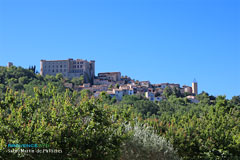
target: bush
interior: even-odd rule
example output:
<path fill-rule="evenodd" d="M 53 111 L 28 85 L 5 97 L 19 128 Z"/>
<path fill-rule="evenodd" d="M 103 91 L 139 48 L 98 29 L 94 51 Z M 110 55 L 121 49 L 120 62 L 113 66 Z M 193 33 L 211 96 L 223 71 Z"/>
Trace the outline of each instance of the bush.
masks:
<path fill-rule="evenodd" d="M 128 132 L 132 133 L 132 134 L 129 139 L 124 142 L 122 148 L 122 155 L 121 159 L 124 160 L 172 160 L 179 159 L 177 155 L 175 150 L 174 150 L 172 145 L 164 138 L 159 136 L 153 132 L 151 127 L 144 126 L 138 123 L 133 127 L 132 128 L 131 124 L 126 125 L 126 132 Z"/>

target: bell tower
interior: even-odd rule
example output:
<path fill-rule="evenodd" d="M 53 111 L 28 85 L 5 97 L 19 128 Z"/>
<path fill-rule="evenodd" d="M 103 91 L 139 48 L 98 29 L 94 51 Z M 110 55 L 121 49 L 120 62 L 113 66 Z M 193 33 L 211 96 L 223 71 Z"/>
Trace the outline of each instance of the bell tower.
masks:
<path fill-rule="evenodd" d="M 192 83 L 192 93 L 196 95 L 198 94 L 198 84 L 195 78 Z"/>

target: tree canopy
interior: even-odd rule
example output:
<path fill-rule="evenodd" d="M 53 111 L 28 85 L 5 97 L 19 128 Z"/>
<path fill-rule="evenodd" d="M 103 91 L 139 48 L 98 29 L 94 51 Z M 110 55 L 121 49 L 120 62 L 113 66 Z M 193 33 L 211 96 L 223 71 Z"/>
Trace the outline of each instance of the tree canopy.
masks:
<path fill-rule="evenodd" d="M 60 73 L 55 76 L 42 76 L 37 74 L 31 70 L 13 66 L 8 68 L 0 66 L 0 159 L 61 159 L 106 159 L 148 159 L 152 160 L 157 159 L 210 160 L 218 160 L 227 159 L 236 160 L 240 159 L 240 96 L 235 96 L 229 100 L 224 96 L 219 96 L 215 97 L 203 92 L 196 96 L 200 103 L 191 103 L 187 98 L 182 96 L 177 88 L 172 88 L 166 87 L 163 93 L 166 98 L 159 102 L 152 102 L 140 95 L 123 96 L 122 102 L 117 101 L 116 97 L 112 97 L 105 92 L 101 92 L 99 97 L 94 97 L 92 93 L 88 90 L 83 90 L 79 92 L 66 88 L 63 83 L 73 83 L 75 86 L 84 84 L 84 77 L 80 77 L 72 80 L 65 79 Z M 9 153 L 8 144 L 49 144 L 51 148 L 62 150 L 61 156 L 54 154 L 20 153 L 18 154 Z"/>

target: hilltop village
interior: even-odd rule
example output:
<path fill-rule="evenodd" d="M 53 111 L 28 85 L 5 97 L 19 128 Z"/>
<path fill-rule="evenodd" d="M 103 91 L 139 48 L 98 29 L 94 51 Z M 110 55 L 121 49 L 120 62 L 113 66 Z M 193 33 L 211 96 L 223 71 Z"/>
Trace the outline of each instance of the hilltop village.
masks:
<path fill-rule="evenodd" d="M 121 101 L 124 95 L 140 95 L 144 96 L 151 101 L 160 101 L 165 98 L 164 93 L 164 89 L 166 93 L 167 92 L 173 92 L 181 96 L 187 97 L 191 102 L 198 103 L 198 101 L 195 97 L 198 93 L 198 85 L 196 81 L 193 82 L 191 86 L 184 85 L 180 87 L 180 84 L 169 83 L 151 84 L 150 81 L 140 81 L 129 78 L 131 77 L 121 75 L 121 72 L 109 72 L 99 73 L 95 77 L 95 61 L 90 61 L 79 59 L 73 60 L 75 59 L 69 59 L 65 60 L 40 60 L 40 75 L 44 76 L 48 75 L 55 76 L 60 73 L 66 78 L 70 79 L 75 78 L 79 78 L 82 76 L 84 81 L 82 85 L 75 85 L 72 83 L 64 83 L 64 86 L 78 91 L 84 90 L 88 90 L 92 92 L 96 98 L 100 93 L 104 91 L 112 97 L 116 97 L 117 101 Z M 14 64 L 9 61 L 8 68 Z"/>

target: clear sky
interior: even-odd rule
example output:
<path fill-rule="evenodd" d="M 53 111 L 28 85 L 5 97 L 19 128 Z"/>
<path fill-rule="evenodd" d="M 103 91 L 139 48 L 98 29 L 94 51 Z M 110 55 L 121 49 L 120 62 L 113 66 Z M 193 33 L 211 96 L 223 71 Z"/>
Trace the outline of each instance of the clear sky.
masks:
<path fill-rule="evenodd" d="M 137 80 L 149 80 L 153 83 L 161 83 L 166 82 L 190 85 L 194 78 L 198 80 L 200 92 L 205 91 L 213 95 L 227 95 L 228 99 L 235 95 L 240 95 L 240 0 L 0 0 L 0 65 L 6 65 L 9 60 L 17 66 L 27 67 L 30 65 L 36 65 L 39 71 L 40 59 L 53 60 L 73 58 L 92 60 L 96 60 L 96 72 L 121 71 L 123 75 L 127 75 Z"/>

